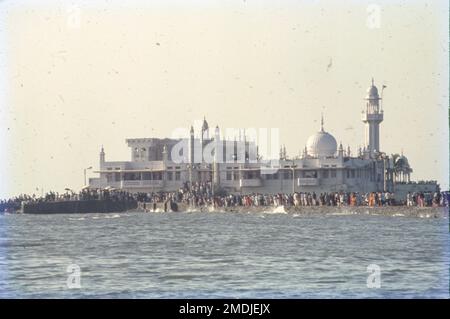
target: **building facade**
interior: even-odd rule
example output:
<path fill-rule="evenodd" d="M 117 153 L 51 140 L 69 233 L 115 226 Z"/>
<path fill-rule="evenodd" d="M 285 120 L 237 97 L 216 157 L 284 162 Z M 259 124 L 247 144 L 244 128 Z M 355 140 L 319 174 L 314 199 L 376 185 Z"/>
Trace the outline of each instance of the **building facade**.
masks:
<path fill-rule="evenodd" d="M 336 140 L 324 127 L 324 121 L 322 116 L 320 129 L 308 138 L 301 156 L 288 158 L 285 148 L 281 149 L 279 157 L 274 161 L 264 161 L 259 157 L 257 144 L 247 141 L 245 135 L 237 140 L 221 139 L 219 127 L 215 128 L 212 137 L 206 118 L 197 136 L 191 126 L 189 138 L 181 139 L 138 138 L 126 140 L 131 152 L 131 161 L 106 161 L 103 146 L 100 153 L 99 177 L 89 179 L 89 188 L 112 188 L 135 192 L 173 191 L 197 183 L 210 183 L 218 191 L 225 191 L 229 193 L 280 193 L 303 192 L 361 192 L 384 191 L 395 192 L 397 198 L 404 198 L 408 192 L 433 192 L 439 189 L 437 182 L 412 182 L 410 176 L 413 170 L 404 154 L 388 154 L 380 150 L 380 125 L 384 117 L 382 106 L 382 100 L 372 78 L 372 83 L 367 91 L 366 102 L 361 118 L 365 125 L 365 145 L 353 155 L 350 149 L 337 144 Z"/>

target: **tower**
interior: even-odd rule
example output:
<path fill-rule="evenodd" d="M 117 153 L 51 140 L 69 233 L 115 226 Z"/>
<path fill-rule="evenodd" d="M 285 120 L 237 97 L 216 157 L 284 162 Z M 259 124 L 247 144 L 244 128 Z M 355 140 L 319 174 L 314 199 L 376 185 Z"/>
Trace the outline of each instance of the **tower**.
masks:
<path fill-rule="evenodd" d="M 220 185 L 220 180 L 219 163 L 221 163 L 223 155 L 222 156 L 222 151 L 223 147 L 221 142 L 220 139 L 220 130 L 218 126 L 216 126 L 215 131 L 214 143 L 215 143 L 214 155 L 213 172 L 213 183 L 216 188 Z"/>
<path fill-rule="evenodd" d="M 370 157 L 372 157 L 375 151 L 380 152 L 379 130 L 379 126 L 383 119 L 383 111 L 380 106 L 381 99 L 379 96 L 377 87 L 374 85 L 374 81 L 372 77 L 372 82 L 371 86 L 367 89 L 366 104 L 365 110 L 362 113 L 362 120 L 365 124 L 365 146 Z"/>
<path fill-rule="evenodd" d="M 105 154 L 104 150 L 103 145 L 102 145 L 99 158 L 100 158 L 100 168 L 101 170 L 104 165 L 105 161 Z"/>
<path fill-rule="evenodd" d="M 194 132 L 193 126 L 191 126 L 190 130 L 189 147 L 189 164 L 194 164 L 195 147 Z"/>

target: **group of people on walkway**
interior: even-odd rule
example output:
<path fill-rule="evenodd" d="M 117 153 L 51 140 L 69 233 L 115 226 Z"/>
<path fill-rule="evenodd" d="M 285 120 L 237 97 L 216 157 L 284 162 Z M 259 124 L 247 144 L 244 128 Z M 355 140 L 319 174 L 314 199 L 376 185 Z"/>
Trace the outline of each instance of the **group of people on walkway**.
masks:
<path fill-rule="evenodd" d="M 202 183 L 186 184 L 176 192 L 131 193 L 123 190 L 111 189 L 84 189 L 77 193 L 67 189 L 65 193 L 49 192 L 41 196 L 31 195 L 21 195 L 5 200 L 0 200 L 0 211 L 10 211 L 18 209 L 23 201 L 32 202 L 45 202 L 75 200 L 101 200 L 105 199 L 117 201 L 125 200 L 152 203 L 183 203 L 192 207 L 207 206 L 223 207 L 242 206 L 364 206 L 374 207 L 400 205 L 424 207 L 437 206 L 449 206 L 450 198 L 449 192 L 421 193 L 408 193 L 405 200 L 401 201 L 395 198 L 395 194 L 388 192 L 372 192 L 368 193 L 350 192 L 323 192 L 318 194 L 314 192 L 304 192 L 269 194 L 256 193 L 250 194 L 238 194 L 214 193 L 213 188 L 210 182 Z"/>
<path fill-rule="evenodd" d="M 368 193 L 350 192 L 323 192 L 319 194 L 312 192 L 296 192 L 292 194 L 283 193 L 273 194 L 251 193 L 253 194 L 214 194 L 212 187 L 210 183 L 194 183 L 191 188 L 187 185 L 175 192 L 141 193 L 139 195 L 140 201 L 151 202 L 155 203 L 162 202 L 169 202 L 183 203 L 193 207 L 206 206 L 224 207 L 241 206 L 352 206 L 364 206 L 375 207 L 401 205 L 416 206 L 422 207 L 429 206 L 448 206 L 449 200 L 449 192 L 436 192 L 432 194 L 416 193 L 409 195 L 405 202 L 395 198 L 395 194 L 390 192 L 372 192 Z"/>

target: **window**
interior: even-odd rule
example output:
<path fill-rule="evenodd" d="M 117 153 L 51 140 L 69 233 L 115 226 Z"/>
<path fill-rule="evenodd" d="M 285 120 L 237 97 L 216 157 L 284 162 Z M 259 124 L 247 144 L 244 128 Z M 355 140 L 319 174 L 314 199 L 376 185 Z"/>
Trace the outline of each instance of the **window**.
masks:
<path fill-rule="evenodd" d="M 228 180 L 232 180 L 232 172 L 231 171 L 227 171 L 226 174 L 226 179 Z"/>
<path fill-rule="evenodd" d="M 350 170 L 348 170 L 346 171 L 347 175 L 346 173 L 347 176 L 346 176 L 349 180 L 350 176 Z"/>
<path fill-rule="evenodd" d="M 303 177 L 306 178 L 317 178 L 317 171 L 303 171 Z"/>
<path fill-rule="evenodd" d="M 154 172 L 152 178 L 153 176 L 153 180 L 162 180 L 162 173 L 160 172 Z"/>
<path fill-rule="evenodd" d="M 175 180 L 179 181 L 181 176 L 180 172 L 178 171 L 176 172 L 175 173 Z"/>
<path fill-rule="evenodd" d="M 355 178 L 355 170 L 351 170 L 351 178 Z"/>
<path fill-rule="evenodd" d="M 292 171 L 288 170 L 285 170 L 283 175 L 284 177 L 284 179 L 292 179 Z"/>
<path fill-rule="evenodd" d="M 237 171 L 233 171 L 233 179 L 235 180 L 239 180 L 239 172 Z"/>
<path fill-rule="evenodd" d="M 140 174 L 138 173 L 125 173 L 124 176 L 124 180 L 129 180 L 131 181 L 136 180 L 140 180 Z"/>
<path fill-rule="evenodd" d="M 110 173 L 106 174 L 106 178 L 108 183 L 111 182 L 112 182 L 112 175 L 113 174 Z"/>
<path fill-rule="evenodd" d="M 328 178 L 329 176 L 329 170 L 323 170 L 322 173 L 322 177 L 324 178 Z"/>
<path fill-rule="evenodd" d="M 171 181 L 173 178 L 173 172 L 167 172 L 167 180 Z"/>
<path fill-rule="evenodd" d="M 336 178 L 336 170 L 331 170 L 331 178 Z"/>
<path fill-rule="evenodd" d="M 145 180 L 151 180 L 151 173 L 147 172 L 143 172 L 145 173 L 142 173 L 142 179 Z"/>

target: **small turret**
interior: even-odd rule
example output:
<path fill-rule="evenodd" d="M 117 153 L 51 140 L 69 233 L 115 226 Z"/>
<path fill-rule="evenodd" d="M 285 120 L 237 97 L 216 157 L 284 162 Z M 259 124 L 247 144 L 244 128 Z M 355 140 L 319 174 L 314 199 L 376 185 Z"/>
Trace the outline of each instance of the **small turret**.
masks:
<path fill-rule="evenodd" d="M 220 130 L 218 124 L 215 129 L 215 138 L 216 140 L 220 140 Z"/>
<path fill-rule="evenodd" d="M 343 148 L 342 143 L 339 144 L 338 153 L 338 157 L 341 158 L 344 156 L 344 152 Z"/>

